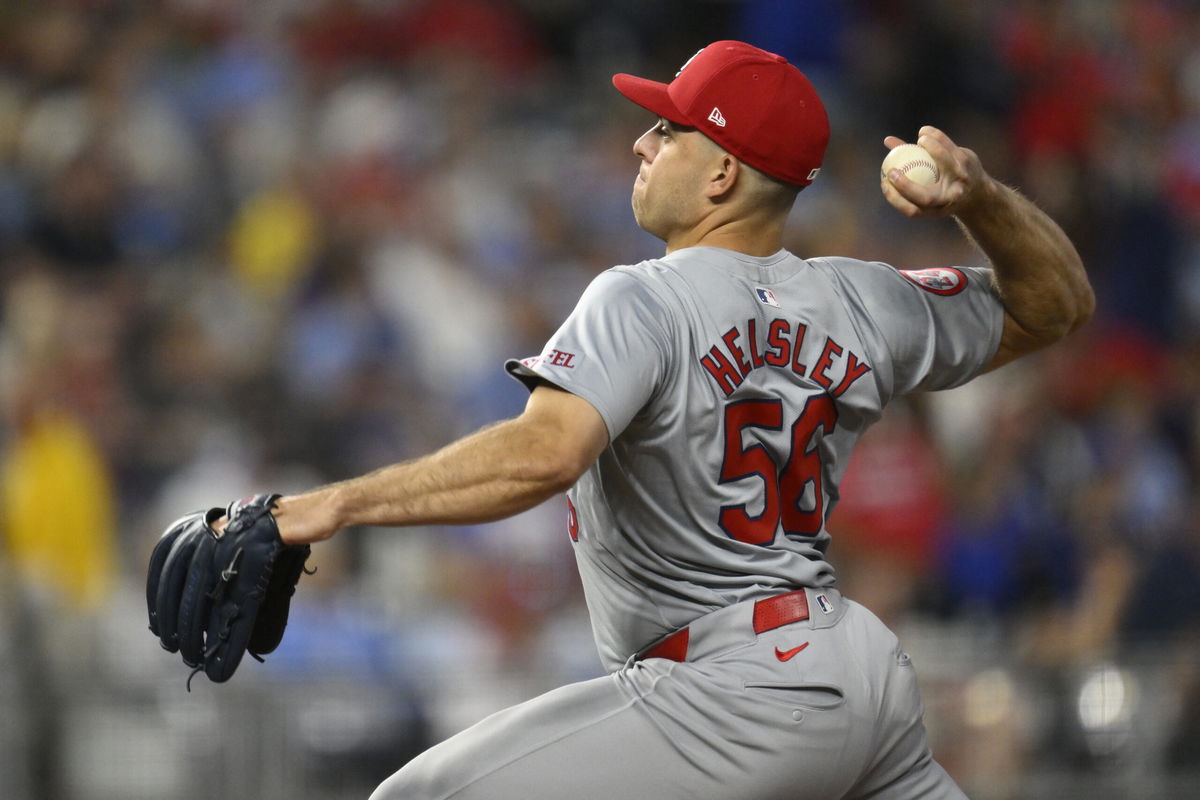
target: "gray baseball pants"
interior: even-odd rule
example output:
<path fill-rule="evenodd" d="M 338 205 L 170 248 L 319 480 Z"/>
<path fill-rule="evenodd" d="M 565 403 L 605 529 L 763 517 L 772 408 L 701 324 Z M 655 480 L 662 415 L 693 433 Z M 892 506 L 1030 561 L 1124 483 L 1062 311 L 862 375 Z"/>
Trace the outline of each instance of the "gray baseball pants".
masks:
<path fill-rule="evenodd" d="M 913 666 L 892 632 L 867 609 L 832 590 L 807 590 L 811 617 L 756 635 L 751 626 L 752 603 L 743 603 L 708 614 L 689 625 L 688 661 L 633 658 L 614 674 L 561 688 L 493 715 L 420 755 L 382 783 L 371 800 L 488 800 L 677 798 L 684 800 L 830 800 L 858 798 L 876 800 L 961 799 L 966 797 L 930 754 Z"/>

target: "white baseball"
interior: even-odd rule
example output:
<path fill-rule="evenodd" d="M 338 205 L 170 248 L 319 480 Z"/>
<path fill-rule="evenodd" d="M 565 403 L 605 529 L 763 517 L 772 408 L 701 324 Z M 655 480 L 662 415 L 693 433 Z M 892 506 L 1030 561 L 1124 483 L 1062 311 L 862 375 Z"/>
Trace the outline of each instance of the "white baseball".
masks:
<path fill-rule="evenodd" d="M 885 178 L 891 169 L 899 169 L 909 180 L 921 185 L 930 185 L 936 182 L 938 178 L 938 171 L 936 163 L 928 151 L 916 144 L 902 144 L 892 149 L 884 159 L 881 166 L 881 178 Z"/>

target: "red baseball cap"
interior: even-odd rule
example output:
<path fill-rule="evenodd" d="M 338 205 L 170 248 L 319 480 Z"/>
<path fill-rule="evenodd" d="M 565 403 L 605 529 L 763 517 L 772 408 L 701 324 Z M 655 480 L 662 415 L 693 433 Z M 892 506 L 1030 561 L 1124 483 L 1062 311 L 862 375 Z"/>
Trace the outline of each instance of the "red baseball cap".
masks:
<path fill-rule="evenodd" d="M 616 74 L 612 80 L 617 90 L 635 103 L 674 123 L 695 127 L 734 156 L 779 180 L 806 187 L 820 170 L 830 133 L 827 114 L 818 94 L 807 78 L 783 57 L 737 41 L 718 41 L 704 48 L 686 62 L 671 83 L 666 84 L 626 74 Z"/>

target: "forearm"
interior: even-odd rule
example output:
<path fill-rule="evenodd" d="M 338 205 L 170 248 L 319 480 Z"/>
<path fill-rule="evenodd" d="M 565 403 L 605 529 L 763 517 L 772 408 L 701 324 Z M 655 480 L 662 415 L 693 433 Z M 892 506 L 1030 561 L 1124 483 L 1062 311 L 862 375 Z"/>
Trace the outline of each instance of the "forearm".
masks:
<path fill-rule="evenodd" d="M 909 180 L 900 170 L 892 169 L 882 181 L 883 195 L 894 208 L 909 217 L 952 215 L 991 261 L 998 293 L 1005 310 L 1003 333 L 995 356 L 985 369 L 992 369 L 1058 340 L 1083 324 L 1094 312 L 1094 296 L 1077 251 L 1063 231 L 1052 219 L 1019 193 L 995 181 L 984 170 L 975 151 L 957 146 L 945 133 L 932 126 L 922 126 L 917 143 L 935 159 L 941 175 L 933 184 L 921 185 Z M 899 137 L 889 136 L 883 141 L 890 149 L 904 143 Z"/>
<path fill-rule="evenodd" d="M 1030 340 L 1031 347 L 1044 346 L 1060 339 L 1078 327 L 1090 317 L 1094 307 L 1094 296 L 1080 257 L 1067 236 L 1052 219 L 1019 193 L 987 177 L 970 203 L 956 212 L 958 222 L 989 259 L 992 265 L 1000 297 L 1008 314 Z"/>
<path fill-rule="evenodd" d="M 534 390 L 522 416 L 483 429 L 425 457 L 379 469 L 371 473 L 305 493 L 280 498 L 275 514 L 283 540 L 290 543 L 311 542 L 329 538 L 341 528 L 355 526 L 406 526 L 432 524 L 467 524 L 491 521 L 519 513 L 572 486 L 607 444 L 607 429 L 598 412 L 583 399 L 545 385 Z"/>
<path fill-rule="evenodd" d="M 533 507 L 569 487 L 576 477 L 558 458 L 547 456 L 547 447 L 540 446 L 545 436 L 519 420 L 510 420 L 482 430 L 422 458 L 392 465 L 353 479 L 328 485 L 304 494 L 282 498 L 277 516 L 289 523 L 311 524 L 334 529 L 356 526 L 404 526 L 434 524 L 468 524 L 493 521 Z"/>
<path fill-rule="evenodd" d="M 343 526 L 372 525 L 468 524 L 495 520 L 523 511 L 568 488 L 575 476 L 555 465 L 557 460 L 546 457 L 546 449 L 530 439 L 519 420 L 512 420 L 484 429 L 423 458 L 386 467 L 359 478 L 331 486 Z"/>

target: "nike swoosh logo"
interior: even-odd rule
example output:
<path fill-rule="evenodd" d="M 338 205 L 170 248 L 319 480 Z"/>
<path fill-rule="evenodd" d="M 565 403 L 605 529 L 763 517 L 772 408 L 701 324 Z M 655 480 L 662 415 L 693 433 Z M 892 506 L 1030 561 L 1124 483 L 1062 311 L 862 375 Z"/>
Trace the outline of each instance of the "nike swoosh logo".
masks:
<path fill-rule="evenodd" d="M 775 654 L 778 660 L 782 662 L 788 661 L 808 646 L 810 642 L 806 642 L 796 647 L 785 651 L 783 651 L 776 647 Z"/>

